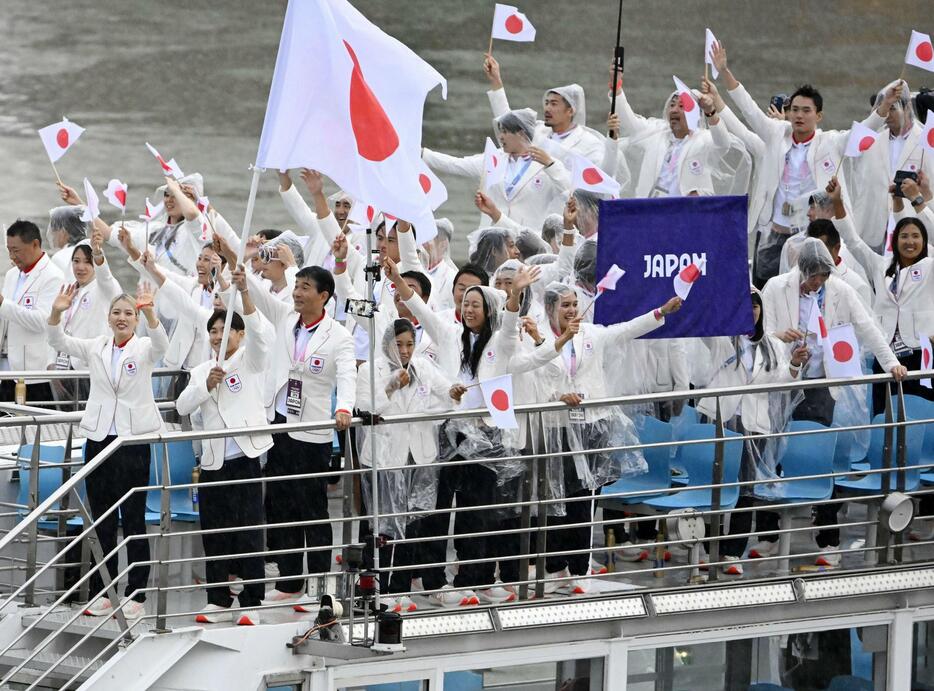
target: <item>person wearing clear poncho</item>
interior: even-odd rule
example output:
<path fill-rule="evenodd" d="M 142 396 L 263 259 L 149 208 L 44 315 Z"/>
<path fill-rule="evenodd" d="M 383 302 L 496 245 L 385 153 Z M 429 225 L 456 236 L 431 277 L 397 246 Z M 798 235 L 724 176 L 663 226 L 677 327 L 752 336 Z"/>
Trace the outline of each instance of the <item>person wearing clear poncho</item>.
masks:
<path fill-rule="evenodd" d="M 598 280 L 596 275 L 597 257 L 597 242 L 592 240 L 588 240 L 577 247 L 573 261 L 573 271 L 574 287 L 577 293 L 582 313 L 582 320 L 591 324 L 593 320 L 593 309 L 587 309 L 596 298 L 596 284 Z"/>
<path fill-rule="evenodd" d="M 518 560 L 504 558 L 518 553 L 519 535 L 502 532 L 494 536 L 459 537 L 465 534 L 508 528 L 514 508 L 470 510 L 471 506 L 487 506 L 513 500 L 513 481 L 525 470 L 523 459 L 508 460 L 526 437 L 526 422 L 520 414 L 518 430 L 503 430 L 493 426 L 490 417 L 453 419 L 443 422 L 439 432 L 439 457 L 442 462 L 436 508 L 439 512 L 431 517 L 430 534 L 440 539 L 425 543 L 428 563 L 444 563 L 450 514 L 446 513 L 456 499 L 458 510 L 454 523 L 454 542 L 460 564 L 453 586 L 447 586 L 444 566 L 422 569 L 423 589 L 435 592 L 430 596 L 434 602 L 443 606 L 455 606 L 483 601 L 495 604 L 515 599 L 515 589 L 495 584 L 496 557 L 500 558 L 500 576 L 505 581 L 517 580 Z M 572 334 L 566 331 L 553 345 L 545 344 L 531 351 L 519 350 L 519 313 L 520 296 L 526 288 L 537 280 L 540 268 L 523 266 L 513 278 L 512 289 L 503 311 L 501 292 L 489 286 L 473 286 L 464 293 L 462 305 L 458 381 L 449 391 L 461 409 L 486 408 L 479 382 L 498 376 L 533 371 L 555 356 Z M 446 342 L 443 334 L 430 334 L 440 342 Z M 459 463 L 479 459 L 483 462 Z M 426 329 L 435 327 L 426 323 Z"/>
<path fill-rule="evenodd" d="M 85 210 L 85 206 L 61 206 L 50 209 L 49 213 L 50 219 L 46 234 L 47 245 L 53 252 L 50 258 L 53 264 L 61 271 L 67 282 L 71 282 L 74 278 L 71 265 L 74 248 L 80 244 L 88 244 L 88 224 L 80 218 Z"/>
<path fill-rule="evenodd" d="M 710 364 L 710 379 L 701 388 L 718 388 L 794 381 L 808 357 L 807 348 L 802 345 L 795 346 L 790 359 L 782 342 L 766 330 L 760 292 L 751 288 L 754 328 L 750 334 L 702 338 Z M 721 415 L 727 428 L 744 435 L 761 435 L 783 431 L 789 415 L 789 394 L 784 392 L 723 396 L 719 398 Z M 781 439 L 747 439 L 744 444 L 739 481 L 766 481 L 777 478 Z M 750 557 L 757 558 L 772 555 L 777 547 L 778 535 L 767 532 L 778 528 L 778 514 L 759 510 L 756 514 L 756 526 L 760 541 L 750 548 Z M 737 562 L 746 549 L 747 537 L 731 537 L 720 542 L 720 555 L 728 562 Z M 731 513 L 729 535 L 746 535 L 751 531 L 752 511 Z M 717 398 L 705 397 L 698 400 L 697 411 L 711 420 L 716 418 Z M 760 486 L 748 485 L 742 487 L 737 509 L 754 505 L 754 492 Z M 721 570 L 728 575 L 743 575 L 742 566 L 737 563 L 724 565 Z M 767 487 L 780 496 L 782 483 L 775 483 Z"/>
<path fill-rule="evenodd" d="M 589 572 L 590 560 L 591 528 L 594 492 L 624 476 L 647 472 L 646 461 L 639 451 L 606 453 L 606 448 L 638 443 L 634 425 L 619 406 L 579 408 L 583 400 L 607 398 L 604 357 L 610 350 L 619 351 L 630 340 L 644 335 L 664 324 L 665 316 L 680 309 L 682 299 L 674 297 L 659 308 L 632 320 L 606 327 L 581 322 L 577 292 L 573 287 L 562 283 L 552 283 L 545 290 L 545 311 L 553 334 L 565 333 L 572 323 L 580 324 L 578 333 L 561 346 L 561 357 L 552 360 L 542 368 L 540 378 L 549 391 L 552 400 L 561 400 L 568 406 L 568 410 L 543 414 L 545 449 L 547 453 L 570 452 L 549 465 L 549 473 L 559 473 L 564 485 L 566 516 L 554 519 L 567 527 L 550 532 L 546 565 L 549 579 L 562 578 L 567 580 L 546 583 L 546 592 L 569 592 L 581 594 L 589 592 L 588 580 L 579 580 Z M 577 550 L 576 554 L 560 555 L 555 553 Z"/>
<path fill-rule="evenodd" d="M 378 535 L 392 540 L 420 538 L 430 523 L 425 517 L 406 517 L 409 512 L 435 509 L 438 489 L 438 422 L 432 421 L 390 425 L 364 426 L 358 430 L 357 445 L 361 467 L 368 469 L 373 466 L 373 442 L 369 435 L 375 435 L 375 456 L 378 460 L 379 502 L 377 507 L 379 516 Z M 370 361 L 362 364 L 357 375 L 357 408 L 378 416 L 423 414 L 444 411 L 454 406 L 449 391 L 452 383 L 428 357 L 416 353 L 416 334 L 414 325 L 407 319 L 396 319 L 384 330 L 375 366 L 375 401 L 370 397 Z M 409 597 L 393 595 L 411 590 L 411 580 L 420 574 L 412 570 L 388 570 L 392 567 L 410 566 L 425 562 L 422 543 L 412 542 L 382 548 L 380 558 L 382 584 L 381 591 L 389 594 L 389 609 L 396 611 L 414 611 L 415 606 Z M 360 477 L 365 507 L 373 507 L 371 475 L 366 473 Z"/>
<path fill-rule="evenodd" d="M 472 248 L 468 260 L 470 264 L 483 268 L 491 277 L 501 264 L 510 259 L 517 259 L 519 254 L 512 231 L 503 228 L 491 227 L 472 233 L 470 239 Z"/>

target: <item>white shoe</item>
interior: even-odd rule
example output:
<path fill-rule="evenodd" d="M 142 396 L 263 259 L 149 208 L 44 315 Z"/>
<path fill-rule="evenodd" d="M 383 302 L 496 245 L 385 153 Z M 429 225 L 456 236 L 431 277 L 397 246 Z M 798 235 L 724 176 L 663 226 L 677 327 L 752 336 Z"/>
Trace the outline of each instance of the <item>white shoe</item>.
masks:
<path fill-rule="evenodd" d="M 643 546 L 634 546 L 629 540 L 617 546 L 615 554 L 615 558 L 627 562 L 636 562 L 645 561 L 650 558 L 649 550 Z"/>
<path fill-rule="evenodd" d="M 827 546 L 819 549 L 822 554 L 816 558 L 815 563 L 817 565 L 832 568 L 839 566 L 841 562 L 841 554 L 837 551 L 841 548 L 838 546 Z"/>
<path fill-rule="evenodd" d="M 232 575 L 228 577 L 229 584 L 229 590 L 233 596 L 237 596 L 242 593 L 244 588 L 243 583 L 241 578 L 237 576 Z"/>
<path fill-rule="evenodd" d="M 203 611 L 195 616 L 195 622 L 203 624 L 211 624 L 231 621 L 233 617 L 231 611 L 227 608 L 212 604 L 207 604 Z"/>
<path fill-rule="evenodd" d="M 401 596 L 396 599 L 394 608 L 389 610 L 398 613 L 409 613 L 417 611 L 417 606 L 415 602 L 407 596 Z"/>
<path fill-rule="evenodd" d="M 133 620 L 138 619 L 144 615 L 145 615 L 145 604 L 132 599 L 123 604 L 121 608 L 124 618 L 128 620 Z M 114 613 L 114 618 L 117 618 Z"/>
<path fill-rule="evenodd" d="M 590 579 L 576 579 L 568 582 L 568 590 L 571 595 L 585 595 L 590 593 Z"/>
<path fill-rule="evenodd" d="M 514 601 L 516 598 L 516 594 L 499 585 L 494 585 L 492 588 L 477 590 L 476 595 L 480 601 L 490 604 L 502 604 Z"/>
<path fill-rule="evenodd" d="M 264 577 L 268 579 L 278 579 L 280 576 L 278 565 L 276 562 L 264 562 Z"/>
<path fill-rule="evenodd" d="M 236 615 L 236 624 L 239 626 L 252 626 L 260 624 L 258 611 L 252 610 L 243 610 Z"/>
<path fill-rule="evenodd" d="M 399 612 L 401 609 L 399 603 L 399 598 L 392 596 L 381 596 L 380 599 L 380 605 L 386 607 L 386 611 L 393 612 Z"/>
<path fill-rule="evenodd" d="M 721 572 L 726 575 L 737 576 L 743 576 L 743 566 L 739 562 L 739 557 L 731 556 L 725 556 L 722 560 L 729 563 L 721 565 Z"/>
<path fill-rule="evenodd" d="M 262 602 L 266 605 L 291 605 L 295 611 L 305 613 L 312 611 L 308 606 L 311 601 L 303 592 L 289 593 L 281 592 L 277 588 L 267 592 L 266 596 Z"/>
<path fill-rule="evenodd" d="M 749 558 L 755 559 L 762 558 L 766 558 L 774 555 L 778 553 L 779 543 L 778 541 L 770 541 L 762 540 L 751 546 L 748 553 Z"/>
<path fill-rule="evenodd" d="M 89 616 L 108 616 L 113 614 L 113 606 L 108 597 L 99 597 L 94 602 L 89 604 L 83 612 L 84 615 Z"/>
<path fill-rule="evenodd" d="M 607 566 L 595 560 L 591 559 L 590 566 L 590 574 L 597 575 L 602 575 L 608 573 L 608 569 Z"/>
<path fill-rule="evenodd" d="M 455 590 L 451 585 L 446 585 L 439 591 L 428 595 L 428 599 L 432 604 L 446 608 L 451 608 L 475 605 L 479 605 L 479 597 L 471 590 Z"/>
<path fill-rule="evenodd" d="M 546 581 L 544 585 L 544 595 L 563 594 L 570 594 L 570 580 L 552 580 L 555 579 L 570 579 L 570 571 L 566 568 L 558 572 L 546 573 Z"/>

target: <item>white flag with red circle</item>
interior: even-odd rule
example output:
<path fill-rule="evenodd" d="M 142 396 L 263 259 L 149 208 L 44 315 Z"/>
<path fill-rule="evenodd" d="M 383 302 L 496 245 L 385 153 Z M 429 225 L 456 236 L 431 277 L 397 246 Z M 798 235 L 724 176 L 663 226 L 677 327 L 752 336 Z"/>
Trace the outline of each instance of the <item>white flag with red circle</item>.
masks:
<path fill-rule="evenodd" d="M 673 280 L 674 290 L 677 296 L 684 300 L 686 300 L 694 284 L 701 276 L 706 275 L 706 259 L 702 258 L 698 263 L 691 263 L 674 276 Z"/>
<path fill-rule="evenodd" d="M 932 370 L 934 366 L 934 349 L 932 349 L 932 344 L 930 336 L 919 332 L 917 335 L 922 350 L 921 357 L 921 362 L 920 369 L 924 371 Z M 920 384 L 925 387 L 931 389 L 932 388 L 932 379 L 929 377 L 920 380 Z"/>
<path fill-rule="evenodd" d="M 605 276 L 598 282 L 596 286 L 598 294 L 608 290 L 615 290 L 619 279 L 625 274 L 625 270 L 621 269 L 615 262 L 608 270 Z"/>
<path fill-rule="evenodd" d="M 481 381 L 480 385 L 489 413 L 494 425 L 501 429 L 517 429 L 518 425 L 514 410 L 512 373 Z"/>
<path fill-rule="evenodd" d="M 165 207 L 164 202 L 160 202 L 154 206 L 147 197 L 145 200 L 145 210 L 144 214 L 140 216 L 140 219 L 146 221 L 150 221 L 164 212 Z"/>
<path fill-rule="evenodd" d="M 890 212 L 887 224 L 885 245 L 883 254 L 886 259 L 893 257 L 893 241 L 894 229 L 896 224 L 896 220 L 892 212 Z"/>
<path fill-rule="evenodd" d="M 57 162 L 80 137 L 84 133 L 85 129 L 63 117 L 62 121 L 52 124 L 37 131 L 52 163 Z"/>
<path fill-rule="evenodd" d="M 926 150 L 934 152 L 934 117 L 932 117 L 931 111 L 927 111 L 926 117 L 921 138 L 922 144 Z"/>
<path fill-rule="evenodd" d="M 700 121 L 700 107 L 691 90 L 685 83 L 673 74 L 673 78 L 681 105 L 686 119 L 688 128 L 693 131 L 698 129 Z"/>
<path fill-rule="evenodd" d="M 121 182 L 117 179 L 111 179 L 107 187 L 104 191 L 104 196 L 111 205 L 125 212 L 128 188 L 126 184 Z"/>
<path fill-rule="evenodd" d="M 930 71 L 934 72 L 934 47 L 930 35 L 913 30 L 911 34 L 910 40 L 905 59 L 906 64 L 915 66 Z"/>
<path fill-rule="evenodd" d="M 705 64 L 710 65 L 710 73 L 713 79 L 717 79 L 719 76 L 719 72 L 716 67 L 713 60 L 713 52 L 716 45 L 717 41 L 712 31 L 708 28 L 706 28 L 705 35 Z"/>
<path fill-rule="evenodd" d="M 862 375 L 860 348 L 852 324 L 845 324 L 828 329 L 823 348 L 823 356 L 825 372 L 828 378 L 847 378 L 858 377 Z"/>
<path fill-rule="evenodd" d="M 571 153 L 572 189 L 578 189 L 600 194 L 607 194 L 614 198 L 618 197 L 620 190 L 620 184 L 611 176 L 596 166 L 589 160 L 581 155 Z"/>
<path fill-rule="evenodd" d="M 367 228 L 372 227 L 380 212 L 373 206 L 360 201 L 354 200 L 347 218 L 348 223 L 357 225 L 363 228 Z"/>
<path fill-rule="evenodd" d="M 146 142 L 145 145 L 159 163 L 165 176 L 170 176 L 180 180 L 184 175 L 174 158 L 167 161 L 162 156 L 153 146 Z"/>
<path fill-rule="evenodd" d="M 484 152 L 483 159 L 485 182 L 485 190 L 489 190 L 493 186 L 497 184 L 502 183 L 505 177 L 506 161 L 506 154 L 494 144 L 491 139 L 487 136 Z"/>
<path fill-rule="evenodd" d="M 848 157 L 860 157 L 876 143 L 879 133 L 853 120 L 845 150 L 844 155 Z"/>
<path fill-rule="evenodd" d="M 86 207 L 81 216 L 81 221 L 89 222 L 100 216 L 99 198 L 90 181 L 85 177 L 83 181 L 86 198 Z"/>
<path fill-rule="evenodd" d="M 807 332 L 814 335 L 816 339 L 816 344 L 821 345 L 826 340 L 828 333 L 820 308 L 819 301 L 812 296 L 809 296 L 811 303 L 807 328 Z"/>
<path fill-rule="evenodd" d="M 496 3 L 491 36 L 495 39 L 519 42 L 530 42 L 534 41 L 536 34 L 535 28 L 525 15 L 513 6 Z"/>
<path fill-rule="evenodd" d="M 196 203 L 197 208 L 200 213 L 205 213 L 209 210 L 210 202 L 208 196 L 202 196 L 197 198 Z"/>
<path fill-rule="evenodd" d="M 431 210 L 434 211 L 448 199 L 448 194 L 446 188 L 441 181 L 430 169 L 423 161 L 418 176 L 418 181 L 421 188 L 425 195 Z"/>

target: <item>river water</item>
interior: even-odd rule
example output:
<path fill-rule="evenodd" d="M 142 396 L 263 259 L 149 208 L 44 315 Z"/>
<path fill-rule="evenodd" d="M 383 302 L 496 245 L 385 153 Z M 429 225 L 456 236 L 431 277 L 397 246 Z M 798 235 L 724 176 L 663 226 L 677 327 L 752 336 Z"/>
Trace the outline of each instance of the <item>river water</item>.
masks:
<path fill-rule="evenodd" d="M 48 209 L 58 201 L 52 171 L 35 130 L 66 115 L 88 130 L 57 166 L 65 182 L 79 188 L 85 175 L 101 190 L 112 176 L 130 183 L 129 205 L 136 214 L 159 181 L 156 164 L 143 145 L 146 140 L 177 160 L 185 172 L 200 171 L 206 179 L 206 193 L 236 229 L 242 222 L 250 176 L 248 167 L 255 156 L 286 3 L 282 0 L 162 0 L 71 0 L 67 3 L 30 0 L 1 0 L 0 11 L 0 152 L 3 162 L 0 190 L 0 221 L 5 225 L 17 217 L 36 220 L 44 230 Z M 701 76 L 704 28 L 709 25 L 727 47 L 734 72 L 761 104 L 778 91 L 790 92 L 798 82 L 811 81 L 825 96 L 825 127 L 843 127 L 866 114 L 870 93 L 899 75 L 910 29 L 927 30 L 930 1 L 895 6 L 887 0 L 796 1 L 658 0 L 637 3 L 625 0 L 623 24 L 627 94 L 636 111 L 657 116 L 675 73 L 695 86 Z M 481 61 L 488 42 L 493 3 L 474 0 L 358 0 L 356 6 L 380 27 L 409 45 L 449 80 L 448 101 L 435 90 L 427 100 L 423 141 L 426 146 L 456 154 L 478 153 L 492 128 Z M 606 72 L 615 40 L 616 0 L 524 0 L 522 8 L 538 28 L 535 44 L 496 42 L 495 49 L 513 107 L 539 107 L 544 88 L 577 81 L 588 94 L 588 124 L 599 129 L 606 116 Z M 478 219 L 468 183 L 448 178 L 449 200 L 438 212 L 451 218 L 458 232 L 474 229 Z M 278 199 L 276 177 L 270 172 L 262 178 L 253 227 L 286 227 L 290 222 Z M 910 67 L 907 75 L 912 88 L 934 83 L 934 76 Z"/>

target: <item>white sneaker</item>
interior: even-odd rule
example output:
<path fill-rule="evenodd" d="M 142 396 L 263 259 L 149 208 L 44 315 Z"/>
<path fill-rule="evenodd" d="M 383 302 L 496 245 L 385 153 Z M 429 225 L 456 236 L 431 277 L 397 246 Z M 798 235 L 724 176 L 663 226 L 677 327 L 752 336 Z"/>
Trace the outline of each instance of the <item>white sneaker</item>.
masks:
<path fill-rule="evenodd" d="M 751 546 L 748 552 L 748 556 L 753 559 L 766 558 L 774 555 L 778 553 L 779 545 L 779 541 L 772 541 L 762 540 Z"/>
<path fill-rule="evenodd" d="M 570 580 L 552 580 L 557 579 L 570 578 L 569 570 L 566 568 L 558 572 L 546 573 L 546 581 L 544 585 L 544 595 L 563 594 L 570 594 Z"/>
<path fill-rule="evenodd" d="M 590 574 L 597 575 L 602 575 L 608 573 L 608 569 L 607 566 L 591 558 L 590 567 Z"/>
<path fill-rule="evenodd" d="M 590 593 L 590 579 L 576 579 L 568 582 L 568 590 L 571 595 L 585 595 Z"/>
<path fill-rule="evenodd" d="M 243 610 L 236 615 L 236 624 L 239 626 L 252 626 L 260 624 L 258 611 L 252 610 Z"/>
<path fill-rule="evenodd" d="M 396 603 L 394 608 L 389 610 L 398 613 L 409 613 L 417 611 L 417 606 L 415 602 L 407 596 L 401 596 L 396 599 Z"/>
<path fill-rule="evenodd" d="M 145 614 L 145 604 L 132 599 L 123 604 L 121 608 L 124 618 L 128 620 L 133 620 L 138 619 Z M 117 618 L 114 613 L 114 618 Z"/>
<path fill-rule="evenodd" d="M 399 598 L 392 596 L 380 596 L 380 605 L 385 606 L 387 611 L 392 612 L 400 612 Z"/>
<path fill-rule="evenodd" d="M 281 592 L 277 588 L 267 592 L 266 596 L 262 602 L 266 605 L 292 605 L 293 609 L 298 612 L 305 613 L 312 611 L 309 607 L 311 600 L 303 592 L 289 593 Z"/>
<path fill-rule="evenodd" d="M 722 560 L 729 563 L 721 565 L 721 572 L 726 575 L 737 576 L 743 576 L 743 566 L 739 563 L 739 557 L 731 556 L 725 556 Z"/>
<path fill-rule="evenodd" d="M 627 562 L 637 562 L 649 560 L 650 555 L 649 550 L 643 546 L 634 546 L 631 541 L 627 541 L 617 546 L 615 554 L 615 558 Z"/>
<path fill-rule="evenodd" d="M 229 589 L 231 593 L 235 597 L 242 593 L 244 588 L 242 580 L 239 576 L 231 575 L 228 577 L 229 585 Z"/>
<path fill-rule="evenodd" d="M 477 590 L 476 594 L 479 600 L 489 604 L 502 604 L 514 601 L 516 598 L 516 594 L 499 585 L 494 585 L 492 588 Z"/>
<path fill-rule="evenodd" d="M 264 577 L 268 579 L 278 579 L 280 576 L 278 565 L 276 562 L 264 562 Z"/>
<path fill-rule="evenodd" d="M 456 590 L 450 585 L 446 585 L 439 591 L 428 595 L 428 599 L 432 604 L 446 608 L 451 608 L 475 605 L 479 605 L 479 597 L 471 590 Z"/>
<path fill-rule="evenodd" d="M 207 604 L 203 611 L 195 616 L 195 622 L 203 624 L 211 624 L 231 621 L 233 617 L 231 611 L 227 608 L 212 604 Z"/>
<path fill-rule="evenodd" d="M 841 548 L 838 546 L 827 546 L 819 549 L 822 554 L 816 558 L 815 563 L 817 565 L 832 568 L 839 566 L 841 562 L 841 554 L 832 552 L 836 552 Z"/>
<path fill-rule="evenodd" d="M 89 616 L 110 616 L 113 612 L 113 606 L 108 597 L 101 597 L 89 604 L 83 612 L 84 615 Z"/>

